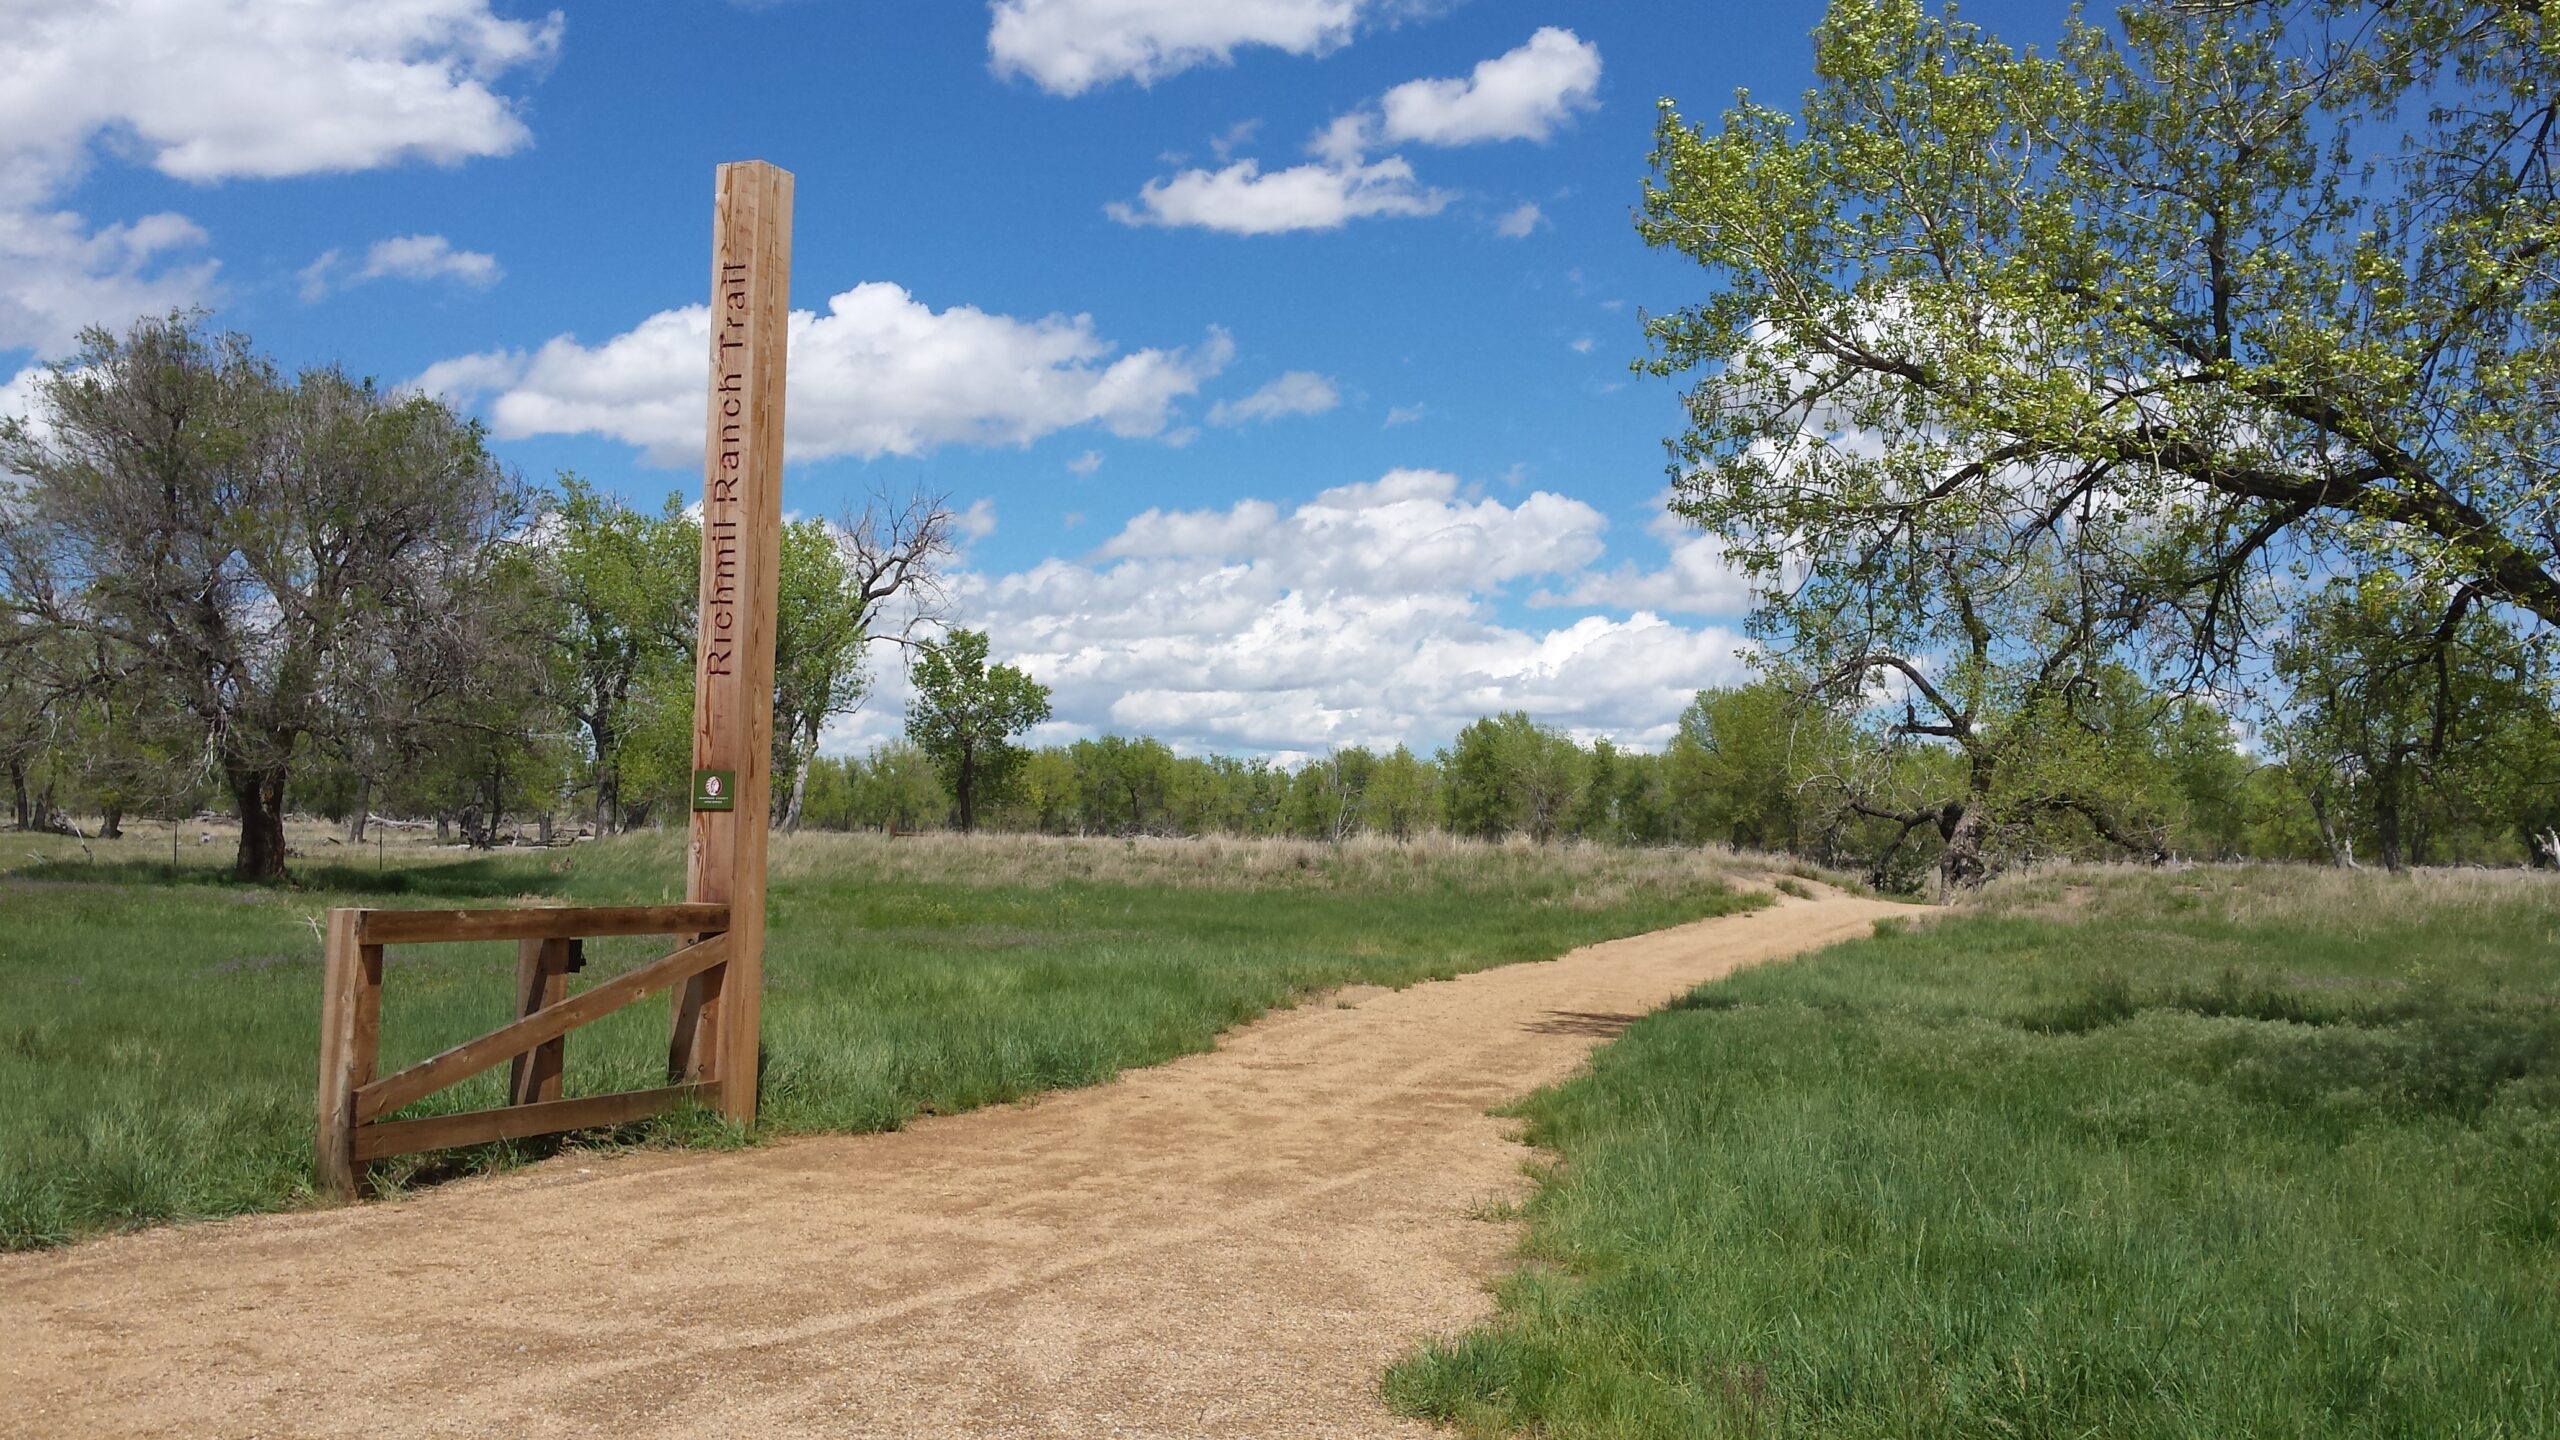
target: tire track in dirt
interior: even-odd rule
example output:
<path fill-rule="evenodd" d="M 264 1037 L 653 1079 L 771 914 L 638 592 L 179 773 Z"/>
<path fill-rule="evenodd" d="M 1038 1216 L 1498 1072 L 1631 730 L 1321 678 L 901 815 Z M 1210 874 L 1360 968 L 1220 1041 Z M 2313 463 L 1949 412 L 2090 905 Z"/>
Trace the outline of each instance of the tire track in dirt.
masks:
<path fill-rule="evenodd" d="M 1469 1216 L 1525 1192 L 1522 1149 L 1487 1109 L 1566 1074 L 1622 1023 L 1719 974 L 1858 934 L 1905 907 L 1827 893 L 1451 980 L 1319 1000 L 1230 1033 L 1216 1050 L 1031 1103 L 927 1121 L 899 1134 L 801 1139 L 734 1153 L 579 1154 L 385 1203 L 143 1232 L 0 1261 L 0 1434 L 16 1436 L 707 1436 L 1425 1436 L 1436 1432 L 1384 1411 L 1376 1377 L 1414 1342 L 1480 1321 L 1518 1231 Z"/>

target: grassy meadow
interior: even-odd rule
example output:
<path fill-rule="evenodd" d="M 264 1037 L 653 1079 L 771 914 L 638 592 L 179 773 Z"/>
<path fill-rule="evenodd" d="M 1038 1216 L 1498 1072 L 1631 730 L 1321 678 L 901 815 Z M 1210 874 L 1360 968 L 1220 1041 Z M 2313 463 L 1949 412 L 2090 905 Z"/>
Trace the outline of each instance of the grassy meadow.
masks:
<path fill-rule="evenodd" d="M 766 1131 L 866 1130 L 1109 1078 L 1121 1069 L 1207 1048 L 1220 1031 L 1308 994 L 1354 981 L 1406 985 L 1755 904 L 1727 881 L 1734 859 L 1583 847 L 1536 850 L 1439 841 L 1393 844 L 802 835 L 777 838 L 772 858 L 762 1107 Z M 325 845 L 320 828 L 297 829 L 297 888 L 242 888 L 223 878 L 231 847 L 186 827 L 174 856 L 165 826 L 114 843 L 0 836 L 0 1249 L 49 1245 L 109 1227 L 291 1206 L 308 1200 L 319 981 L 319 920 L 330 906 L 655 902 L 681 898 L 682 844 L 674 835 L 476 855 L 404 839 L 356 853 Z M 395 947 L 385 959 L 384 1073 L 510 1019 L 512 944 Z M 662 1084 L 668 1010 L 663 1000 L 635 1005 L 568 1038 L 568 1094 Z M 376 1165 L 375 1183 L 392 1186 L 514 1160 L 537 1146 L 501 1145 Z M 660 953 L 663 939 L 589 941 L 588 985 Z M 503 1067 L 403 1112 L 421 1115 L 501 1103 Z M 624 1136 L 711 1144 L 731 1140 L 709 1116 L 669 1116 Z"/>
<path fill-rule="evenodd" d="M 1532 1140 L 1556 1153 L 1529 1208 L 1528 1266 L 1503 1282 L 1496 1322 L 1405 1361 L 1387 1381 L 1393 1403 L 1479 1434 L 1630 1437 L 2339 1436 L 2524 1437 L 2560 1434 L 2560 880 L 2512 873 L 2383 874 L 2255 868 L 2045 873 L 2009 879 L 1935 925 L 1902 928 L 1706 986 L 1601 1051 L 1589 1071 L 1523 1105 Z"/>

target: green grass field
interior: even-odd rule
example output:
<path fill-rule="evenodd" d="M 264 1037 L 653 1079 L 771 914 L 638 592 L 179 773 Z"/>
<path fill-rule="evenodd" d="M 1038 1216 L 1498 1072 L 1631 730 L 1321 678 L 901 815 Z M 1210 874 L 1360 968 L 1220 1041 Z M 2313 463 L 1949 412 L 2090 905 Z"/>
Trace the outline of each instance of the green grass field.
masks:
<path fill-rule="evenodd" d="M 2524 875 L 2389 876 L 2255 869 L 2045 875 L 1999 885 L 1966 912 L 1730 978 L 1633 1027 L 1582 1076 L 1526 1104 L 1532 1138 L 1557 1158 L 1530 1207 L 1529 1266 L 1503 1284 L 1497 1322 L 1396 1368 L 1389 1399 L 1472 1432 L 1621 1437 L 2347 1436 L 2516 1437 L 2560 1435 L 2560 882 Z"/>
<path fill-rule="evenodd" d="M 921 1112 L 951 1112 L 1080 1084 L 1208 1046 L 1220 1031 L 1312 992 L 1355 981 L 1403 985 L 1748 906 L 1714 860 L 1660 853 L 1425 845 L 914 839 L 808 835 L 777 840 L 773 863 L 762 1101 L 768 1132 L 892 1129 Z M 82 848 L 50 837 L 6 836 L 0 853 L 0 1249 L 47 1245 L 105 1228 L 307 1202 L 316 1053 L 320 916 L 334 905 L 466 906 L 539 899 L 621 904 L 681 898 L 681 849 L 674 836 L 475 856 L 405 843 L 377 858 L 323 848 L 313 828 L 297 890 L 242 889 L 219 878 L 227 846 L 186 846 L 173 870 L 166 832 Z M 383 1060 L 386 1072 L 509 1019 L 512 945 L 396 947 L 386 959 Z M 570 1095 L 662 1084 L 668 1008 L 642 1003 L 569 1037 Z M 392 1185 L 515 1160 L 524 1146 L 378 1165 L 376 1181 Z M 663 940 L 592 941 L 587 984 L 662 951 Z M 504 1067 L 405 1113 L 476 1108 L 501 1101 Z M 706 1116 L 675 1117 L 626 1134 L 704 1144 L 729 1139 Z"/>

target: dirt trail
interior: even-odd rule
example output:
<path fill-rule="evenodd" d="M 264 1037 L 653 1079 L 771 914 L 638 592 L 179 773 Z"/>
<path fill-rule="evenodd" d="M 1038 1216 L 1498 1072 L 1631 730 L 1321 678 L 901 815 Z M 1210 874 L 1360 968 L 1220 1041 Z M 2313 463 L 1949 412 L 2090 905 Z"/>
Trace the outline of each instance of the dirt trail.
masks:
<path fill-rule="evenodd" d="M 387 1203 L 160 1230 L 0 1260 L 0 1434 L 15 1436 L 700 1436 L 1396 1436 L 1434 1433 L 1386 1412 L 1375 1395 L 1379 1372 L 1415 1341 L 1480 1320 L 1517 1231 L 1468 1216 L 1523 1190 L 1521 1149 L 1486 1109 L 1564 1074 L 1621 1025 L 1709 977 L 1859 933 L 1899 907 L 1829 894 L 1396 992 L 1366 991 L 1284 1012 L 1230 1035 L 1218 1050 L 1037 1102 L 926 1122 L 900 1134 L 808 1139 L 726 1154 L 577 1155 Z"/>

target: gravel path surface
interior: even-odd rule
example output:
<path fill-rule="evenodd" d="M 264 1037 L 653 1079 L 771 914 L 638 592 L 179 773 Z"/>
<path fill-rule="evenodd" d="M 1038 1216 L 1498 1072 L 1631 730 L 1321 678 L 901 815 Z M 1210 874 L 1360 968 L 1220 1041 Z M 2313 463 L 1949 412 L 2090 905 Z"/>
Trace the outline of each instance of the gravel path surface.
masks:
<path fill-rule="evenodd" d="M 1231 1033 L 1217 1050 L 1033 1103 L 926 1121 L 900 1134 L 803 1139 L 729 1153 L 578 1154 L 384 1203 L 164 1229 L 0 1260 L 0 1436 L 920 1437 L 1427 1436 L 1437 1432 L 1387 1413 L 1376 1396 L 1379 1373 L 1415 1342 L 1480 1321 L 1518 1231 L 1474 1216 L 1525 1192 L 1524 1151 L 1487 1109 L 1567 1073 L 1626 1022 L 1711 977 L 1849 937 L 1908 907 L 1829 894 L 1397 991 L 1344 991 Z"/>

